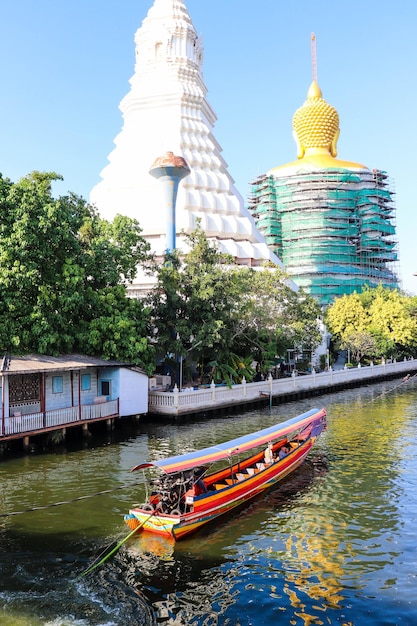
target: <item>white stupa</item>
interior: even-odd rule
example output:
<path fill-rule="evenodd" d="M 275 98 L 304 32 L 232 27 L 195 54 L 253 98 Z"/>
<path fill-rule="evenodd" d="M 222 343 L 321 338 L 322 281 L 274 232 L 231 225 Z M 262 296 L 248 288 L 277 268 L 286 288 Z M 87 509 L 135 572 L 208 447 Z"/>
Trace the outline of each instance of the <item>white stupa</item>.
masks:
<path fill-rule="evenodd" d="M 222 251 L 231 254 L 239 263 L 258 267 L 268 260 L 282 267 L 281 262 L 266 244 L 234 183 L 221 154 L 222 150 L 212 132 L 217 118 L 206 98 L 207 91 L 202 74 L 203 50 L 201 39 L 197 34 L 183 0 L 156 0 L 135 36 L 136 52 L 135 72 L 130 81 L 131 89 L 119 105 L 124 119 L 123 128 L 114 141 L 115 147 L 108 157 L 109 163 L 101 172 L 101 181 L 91 191 L 91 200 L 103 218 L 112 219 L 118 212 L 137 219 L 143 230 L 143 236 L 150 242 L 153 252 L 162 257 L 167 247 L 165 215 L 163 207 L 163 192 L 159 182 L 148 172 L 156 158 L 168 152 L 184 158 L 191 171 L 179 184 L 176 207 L 176 247 L 184 250 L 184 240 L 179 233 L 195 230 L 198 218 L 208 237 L 216 239 Z"/>

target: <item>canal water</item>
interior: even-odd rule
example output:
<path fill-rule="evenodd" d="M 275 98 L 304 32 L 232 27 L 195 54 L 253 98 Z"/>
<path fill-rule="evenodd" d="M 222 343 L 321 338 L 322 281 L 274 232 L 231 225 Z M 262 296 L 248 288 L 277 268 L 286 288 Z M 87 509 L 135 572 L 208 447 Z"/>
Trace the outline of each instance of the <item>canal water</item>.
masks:
<path fill-rule="evenodd" d="M 0 518 L 0 624 L 10 626 L 108 626 L 143 625 L 200 626 L 323 625 L 368 626 L 417 625 L 417 378 L 407 382 L 395 381 L 236 415 L 196 419 L 180 424 L 125 424 L 110 441 L 94 439 L 83 446 L 0 460 L 0 513 L 20 511 L 63 501 L 68 504 Z M 145 500 L 141 477 L 128 471 L 137 463 L 210 445 L 271 425 L 309 409 L 324 406 L 328 412 L 328 427 L 302 467 L 284 482 L 243 509 L 175 545 L 143 535 L 130 539 L 111 559 L 84 578 L 79 576 L 113 543 L 128 534 L 122 518 L 130 505 Z M 75 499 L 103 491 L 107 493 L 80 500 Z"/>

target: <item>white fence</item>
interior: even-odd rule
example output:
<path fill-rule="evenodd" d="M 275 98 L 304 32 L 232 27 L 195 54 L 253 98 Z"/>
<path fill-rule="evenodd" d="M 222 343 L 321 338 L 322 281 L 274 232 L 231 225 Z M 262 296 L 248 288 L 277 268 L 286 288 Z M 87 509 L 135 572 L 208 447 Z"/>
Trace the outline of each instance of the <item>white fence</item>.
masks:
<path fill-rule="evenodd" d="M 397 376 L 417 371 L 417 358 L 403 361 L 383 363 L 383 364 L 333 370 L 317 373 L 313 370 L 312 374 L 296 375 L 275 380 L 270 377 L 264 381 L 252 383 L 243 382 L 230 388 L 223 386 L 215 386 L 213 382 L 208 389 L 191 389 L 185 388 L 180 392 L 176 386 L 173 391 L 167 392 L 149 391 L 149 414 L 180 415 L 206 409 L 214 409 L 257 400 L 261 397 L 267 397 L 271 398 L 289 394 L 325 388 L 336 388 L 350 382 L 360 382 L 392 375 Z"/>
<path fill-rule="evenodd" d="M 104 402 L 105 403 L 78 406 L 54 410 L 23 415 L 16 415 L 4 418 L 4 424 L 0 418 L 0 436 L 15 435 L 29 433 L 33 433 L 47 429 L 59 428 L 78 423 L 118 415 L 119 408 L 118 399 Z"/>

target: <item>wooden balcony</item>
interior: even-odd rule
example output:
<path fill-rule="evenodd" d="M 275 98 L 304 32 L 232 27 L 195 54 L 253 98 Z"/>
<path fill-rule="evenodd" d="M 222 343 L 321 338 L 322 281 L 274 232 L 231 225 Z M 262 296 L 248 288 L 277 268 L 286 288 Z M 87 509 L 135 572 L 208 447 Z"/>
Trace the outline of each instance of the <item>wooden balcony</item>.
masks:
<path fill-rule="evenodd" d="M 92 404 L 82 405 L 59 409 L 51 410 L 43 412 L 23 413 L 19 411 L 14 411 L 14 415 L 0 420 L 0 441 L 38 434 L 59 429 L 88 423 L 93 421 L 97 421 L 114 418 L 119 416 L 119 399 L 96 402 Z"/>

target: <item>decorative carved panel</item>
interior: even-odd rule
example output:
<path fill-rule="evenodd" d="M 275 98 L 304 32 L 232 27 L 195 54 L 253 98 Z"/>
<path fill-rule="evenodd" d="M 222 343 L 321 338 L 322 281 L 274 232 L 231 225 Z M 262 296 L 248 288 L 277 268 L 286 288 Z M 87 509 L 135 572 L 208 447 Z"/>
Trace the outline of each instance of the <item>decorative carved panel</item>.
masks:
<path fill-rule="evenodd" d="M 16 375 L 9 377 L 9 404 L 17 404 L 30 401 L 39 401 L 40 397 L 40 393 L 39 374 L 26 374 L 22 375 Z"/>

